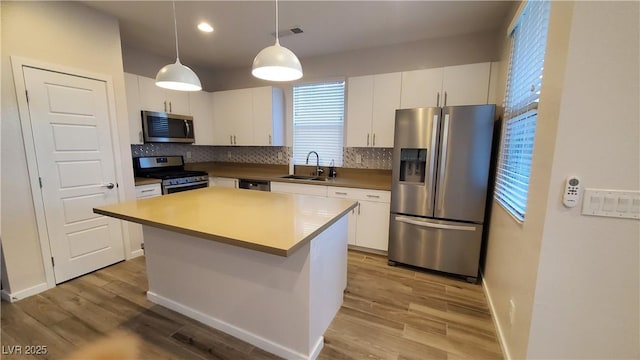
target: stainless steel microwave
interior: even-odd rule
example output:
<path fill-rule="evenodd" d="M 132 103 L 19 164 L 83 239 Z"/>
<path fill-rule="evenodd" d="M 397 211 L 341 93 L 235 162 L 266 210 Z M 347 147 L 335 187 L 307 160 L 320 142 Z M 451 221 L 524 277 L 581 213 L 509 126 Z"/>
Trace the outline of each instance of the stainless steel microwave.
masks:
<path fill-rule="evenodd" d="M 195 143 L 193 120 L 192 116 L 179 115 L 160 112 L 142 111 L 142 123 L 144 139 L 145 143 L 151 142 L 174 143 Z"/>

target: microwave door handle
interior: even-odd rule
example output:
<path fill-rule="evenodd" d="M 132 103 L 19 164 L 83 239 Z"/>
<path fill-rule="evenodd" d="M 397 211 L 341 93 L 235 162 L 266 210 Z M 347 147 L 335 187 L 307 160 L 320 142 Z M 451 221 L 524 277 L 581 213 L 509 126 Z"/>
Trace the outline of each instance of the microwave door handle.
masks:
<path fill-rule="evenodd" d="M 395 219 L 396 221 L 413 225 L 424 227 L 434 228 L 448 230 L 473 231 L 477 230 L 475 226 L 469 226 L 451 225 L 435 223 L 424 221 L 415 220 L 404 216 L 396 216 Z"/>
<path fill-rule="evenodd" d="M 190 127 L 188 121 L 186 120 L 184 120 L 185 130 L 185 136 L 189 137 L 191 130 L 190 132 Z"/>

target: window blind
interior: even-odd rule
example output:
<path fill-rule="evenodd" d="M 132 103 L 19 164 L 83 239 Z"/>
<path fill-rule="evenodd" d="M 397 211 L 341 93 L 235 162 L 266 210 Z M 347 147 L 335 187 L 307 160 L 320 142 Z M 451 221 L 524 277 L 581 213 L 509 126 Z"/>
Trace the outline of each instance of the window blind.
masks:
<path fill-rule="evenodd" d="M 512 43 L 509 71 L 504 105 L 505 111 L 504 122 L 496 181 L 495 194 L 496 200 L 519 220 L 523 221 L 525 217 L 537 117 L 537 107 L 541 90 L 548 25 L 550 2 L 546 1 L 529 0 L 526 5 L 511 35 Z"/>
<path fill-rule="evenodd" d="M 296 164 L 304 164 L 308 153 L 315 150 L 318 154 L 322 165 L 329 165 L 330 161 L 334 160 L 336 166 L 342 166 L 343 156 L 344 96 L 345 96 L 344 81 L 297 85 L 293 87 L 293 156 Z M 315 164 L 315 156 L 311 156 L 309 164 Z"/>

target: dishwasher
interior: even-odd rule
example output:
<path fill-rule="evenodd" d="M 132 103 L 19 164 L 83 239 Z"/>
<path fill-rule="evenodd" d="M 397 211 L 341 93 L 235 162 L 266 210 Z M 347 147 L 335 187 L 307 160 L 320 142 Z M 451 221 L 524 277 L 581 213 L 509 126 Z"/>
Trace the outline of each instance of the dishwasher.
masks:
<path fill-rule="evenodd" d="M 265 191 L 269 192 L 270 190 L 270 181 L 258 180 L 243 179 L 239 179 L 239 183 L 238 187 L 241 189 L 248 189 L 252 190 Z"/>

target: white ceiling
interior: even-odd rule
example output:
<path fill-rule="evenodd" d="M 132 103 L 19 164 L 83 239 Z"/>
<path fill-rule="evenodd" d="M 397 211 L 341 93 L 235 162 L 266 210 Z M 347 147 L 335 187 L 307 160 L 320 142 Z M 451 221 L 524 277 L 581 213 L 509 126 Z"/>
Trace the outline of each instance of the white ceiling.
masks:
<path fill-rule="evenodd" d="M 305 32 L 301 34 L 281 37 L 281 44 L 291 49 L 300 59 L 321 55 L 428 39 L 452 36 L 492 30 L 502 26 L 513 3 L 508 1 L 286 1 L 281 0 L 279 4 L 280 20 L 280 32 L 299 25 Z M 180 58 L 185 65 L 214 69 L 250 67 L 254 57 L 263 48 L 273 44 L 275 27 L 275 6 L 273 1 L 176 1 Z M 119 18 L 122 42 L 125 46 L 138 48 L 156 55 L 175 58 L 175 50 L 171 1 L 83 1 L 86 5 Z M 203 33 L 195 28 L 200 21 L 208 21 L 215 29 L 213 33 Z"/>

